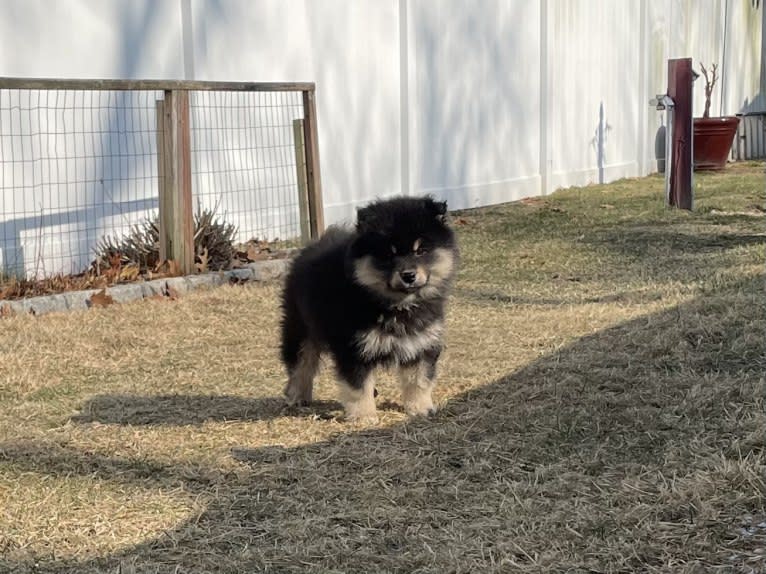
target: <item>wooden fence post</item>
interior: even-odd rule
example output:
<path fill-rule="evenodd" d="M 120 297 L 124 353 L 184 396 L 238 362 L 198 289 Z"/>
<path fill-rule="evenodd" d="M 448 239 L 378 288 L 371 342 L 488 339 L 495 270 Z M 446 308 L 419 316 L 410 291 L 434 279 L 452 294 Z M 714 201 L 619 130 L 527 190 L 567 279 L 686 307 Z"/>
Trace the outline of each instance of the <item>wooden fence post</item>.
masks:
<path fill-rule="evenodd" d="M 193 224 L 191 182 L 191 145 L 189 111 L 189 93 L 185 90 L 165 90 L 164 101 L 157 101 L 158 123 L 157 137 L 158 147 L 160 259 L 176 261 L 182 274 L 193 273 L 194 265 Z"/>
<path fill-rule="evenodd" d="M 315 98 L 314 88 L 303 91 L 303 99 L 304 119 L 303 123 L 304 135 L 307 179 L 308 205 L 310 224 L 311 238 L 318 238 L 324 230 L 324 221 L 320 170 Z"/>
<path fill-rule="evenodd" d="M 164 100 L 156 100 L 156 129 L 157 151 L 158 186 L 159 208 L 159 220 L 158 224 L 159 238 L 159 260 L 164 261 L 168 259 L 168 255 L 171 250 L 169 246 L 167 224 L 169 221 L 169 213 L 171 209 L 167 204 L 167 200 L 170 195 L 166 191 L 165 169 L 167 161 L 165 154 L 165 123 Z"/>
<path fill-rule="evenodd" d="M 298 193 L 299 219 L 302 245 L 306 245 L 311 240 L 311 218 L 309 212 L 309 205 L 306 170 L 306 160 L 304 140 L 304 122 L 301 118 L 293 120 L 293 130 L 295 153 L 296 172 Z"/>

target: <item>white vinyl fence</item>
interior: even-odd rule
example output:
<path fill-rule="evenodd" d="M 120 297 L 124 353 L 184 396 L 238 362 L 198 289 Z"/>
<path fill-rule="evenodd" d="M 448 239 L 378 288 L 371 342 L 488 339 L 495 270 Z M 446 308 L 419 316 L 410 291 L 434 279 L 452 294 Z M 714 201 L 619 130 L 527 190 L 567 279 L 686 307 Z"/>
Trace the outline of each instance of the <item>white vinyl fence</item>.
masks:
<path fill-rule="evenodd" d="M 267 82 L 315 82 L 325 219 L 331 223 L 352 218 L 356 207 L 376 197 L 428 193 L 447 200 L 453 209 L 515 200 L 567 187 L 656 172 L 655 140 L 664 118 L 647 103 L 666 88 L 667 58 L 691 57 L 697 65 L 717 63 L 723 74 L 711 106 L 716 115 L 766 111 L 766 76 L 763 59 L 764 8 L 760 0 L 517 0 L 327 0 L 308 2 L 301 0 L 5 0 L 0 18 L 0 76 L 79 78 L 176 79 Z M 28 188 L 41 182 L 25 168 L 12 167 L 17 151 L 5 136 L 35 131 L 49 120 L 43 113 L 40 126 L 12 123 L 17 104 L 6 96 L 0 103 L 0 162 L 3 166 L 0 223 L 16 243 L 0 245 L 1 257 L 12 250 L 23 252 L 25 273 L 61 267 L 76 270 L 88 257 L 66 261 L 70 242 L 89 249 L 110 217 L 128 225 L 156 207 L 154 196 L 126 192 L 115 170 L 126 170 L 151 180 L 156 174 L 146 167 L 144 154 L 153 141 L 149 126 L 128 137 L 126 165 L 106 161 L 80 183 L 47 190 L 57 211 L 40 209 L 40 201 Z M 223 188 L 264 196 L 295 182 L 288 149 L 284 148 L 284 174 L 276 180 L 258 180 L 259 160 L 227 151 L 198 162 L 205 199 L 211 206 L 228 200 Z M 256 141 L 258 125 L 239 121 L 236 114 L 222 117 L 225 136 L 199 131 L 194 136 L 203 146 L 208 136 L 229 142 Z M 256 216 L 263 200 L 225 208 L 244 221 Z M 295 232 L 295 208 L 289 213 L 259 212 Z M 110 197 L 121 205 L 118 213 L 92 211 Z M 702 110 L 703 92 L 699 80 L 695 89 L 695 109 Z M 110 136 L 101 138 L 99 145 L 116 146 Z M 78 169 L 77 160 L 57 169 Z M 245 115 L 247 104 L 231 103 Z M 42 237 L 48 238 L 44 251 L 37 248 Z M 44 260 L 48 253 L 56 255 L 58 263 Z M 72 212 L 84 215 L 72 225 Z M 90 154 L 86 136 L 82 154 Z M 112 125 L 121 133 L 120 117 Z"/>

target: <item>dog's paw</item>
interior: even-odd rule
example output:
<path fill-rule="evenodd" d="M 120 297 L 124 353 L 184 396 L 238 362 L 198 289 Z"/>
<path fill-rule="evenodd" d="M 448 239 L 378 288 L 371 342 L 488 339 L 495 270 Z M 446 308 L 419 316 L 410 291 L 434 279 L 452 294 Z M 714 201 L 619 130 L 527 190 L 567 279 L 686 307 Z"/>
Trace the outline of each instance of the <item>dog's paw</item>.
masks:
<path fill-rule="evenodd" d="M 379 418 L 377 413 L 372 413 L 356 415 L 352 414 L 346 413 L 343 418 L 345 422 L 355 424 L 373 425 L 379 423 Z"/>
<path fill-rule="evenodd" d="M 370 424 L 374 424 L 378 422 L 378 416 L 374 401 L 359 401 L 357 402 L 347 402 L 344 406 L 344 420 L 348 422 Z"/>
<path fill-rule="evenodd" d="M 297 407 L 309 405 L 312 401 L 312 394 L 311 389 L 302 389 L 295 385 L 288 384 L 284 390 L 284 395 L 287 406 L 297 406 Z"/>
<path fill-rule="evenodd" d="M 433 403 L 429 395 L 428 397 L 419 397 L 418 400 L 413 400 L 405 402 L 404 409 L 407 414 L 411 416 L 429 416 L 434 414 L 437 412 L 437 408 Z"/>

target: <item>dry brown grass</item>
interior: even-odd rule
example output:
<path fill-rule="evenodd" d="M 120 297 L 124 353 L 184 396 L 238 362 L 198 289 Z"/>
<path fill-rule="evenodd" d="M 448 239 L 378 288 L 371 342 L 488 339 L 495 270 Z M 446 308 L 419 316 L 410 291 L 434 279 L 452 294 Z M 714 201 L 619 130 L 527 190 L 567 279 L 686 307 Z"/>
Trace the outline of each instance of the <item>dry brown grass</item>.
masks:
<path fill-rule="evenodd" d="M 383 375 L 379 384 L 380 425 L 365 427 L 341 423 L 330 368 L 322 372 L 316 406 L 290 411 L 281 406 L 283 374 L 277 358 L 278 284 L 220 288 L 171 301 L 149 301 L 62 315 L 3 318 L 0 327 L 0 572 L 216 572 L 760 572 L 766 570 L 766 443 L 763 274 L 764 268 L 763 165 L 750 164 L 713 175 L 698 175 L 698 212 L 691 214 L 665 211 L 660 204 L 662 180 L 650 178 L 562 192 L 546 199 L 462 213 L 458 216 L 464 263 L 449 316 L 448 344 L 437 395 L 443 410 L 430 420 L 408 420 L 399 409 L 392 377 Z"/>

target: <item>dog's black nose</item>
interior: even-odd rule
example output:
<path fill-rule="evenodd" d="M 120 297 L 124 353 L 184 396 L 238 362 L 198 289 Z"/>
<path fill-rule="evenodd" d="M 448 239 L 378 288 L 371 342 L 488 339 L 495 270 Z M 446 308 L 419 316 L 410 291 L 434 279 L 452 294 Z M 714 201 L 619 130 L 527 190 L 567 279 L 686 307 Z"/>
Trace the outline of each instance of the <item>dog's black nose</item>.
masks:
<path fill-rule="evenodd" d="M 417 274 L 416 271 L 409 270 L 405 270 L 400 272 L 400 276 L 402 280 L 406 284 L 411 284 L 415 282 Z"/>

